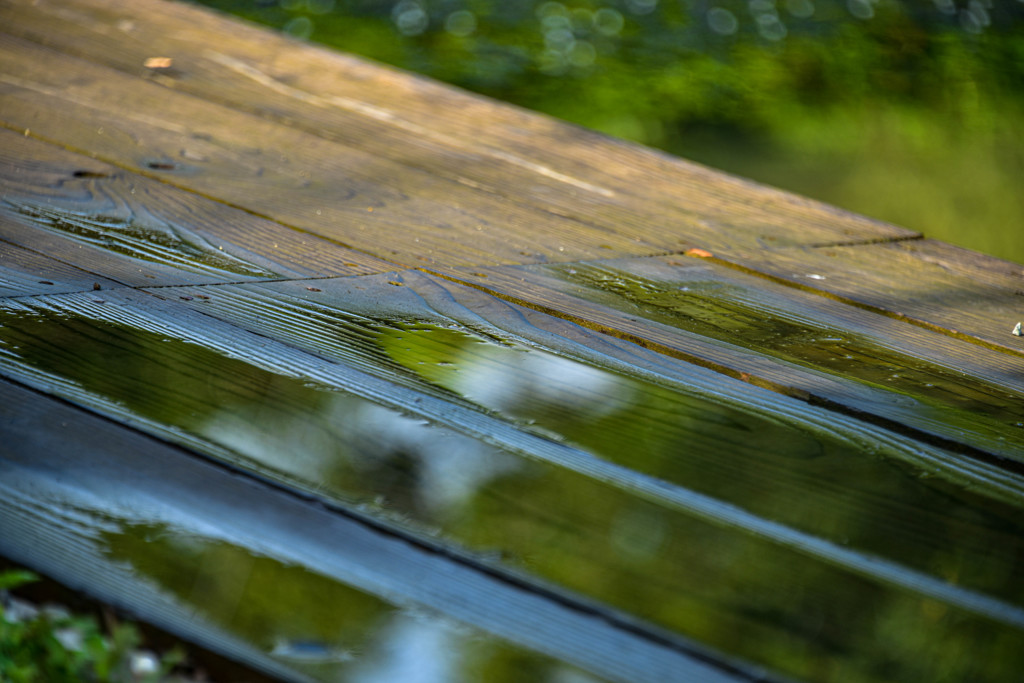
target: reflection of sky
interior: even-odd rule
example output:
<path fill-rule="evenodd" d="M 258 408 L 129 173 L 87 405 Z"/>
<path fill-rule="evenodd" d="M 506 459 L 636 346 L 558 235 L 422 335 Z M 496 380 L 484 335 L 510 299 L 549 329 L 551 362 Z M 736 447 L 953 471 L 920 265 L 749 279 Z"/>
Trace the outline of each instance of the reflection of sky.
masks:
<path fill-rule="evenodd" d="M 499 347 L 491 347 L 483 354 L 478 346 L 473 355 L 465 354 L 457 364 L 459 372 L 452 377 L 449 386 L 461 394 L 489 408 L 501 411 L 515 412 L 515 407 L 534 402 L 554 404 L 595 417 L 599 417 L 619 407 L 618 401 L 608 401 L 608 396 L 617 396 L 621 402 L 629 390 L 627 383 L 621 381 L 613 374 L 579 362 L 547 353 L 528 351 L 509 352 Z"/>
<path fill-rule="evenodd" d="M 477 489 L 493 479 L 516 468 L 516 462 L 510 457 L 498 452 L 475 440 L 448 431 L 430 427 L 427 423 L 402 416 L 383 407 L 368 404 L 355 416 L 348 416 L 358 430 L 373 436 L 383 453 L 402 452 L 415 456 L 420 466 L 416 496 L 432 511 L 439 513 L 453 512 L 470 501 Z"/>
<path fill-rule="evenodd" d="M 473 670 L 473 654 L 478 648 L 474 640 L 479 637 L 470 630 L 448 621 L 439 616 L 404 612 L 395 616 L 387 626 L 380 631 L 374 641 L 372 650 L 364 653 L 359 664 L 344 680 L 354 683 L 452 683 L 468 680 L 477 680 L 476 676 L 466 679 L 466 674 Z M 553 661 L 544 681 L 551 683 L 595 683 L 599 680 L 577 669 Z"/>
<path fill-rule="evenodd" d="M 360 471 L 371 470 L 402 454 L 416 460 L 415 497 L 425 507 L 439 517 L 454 514 L 473 497 L 478 488 L 492 479 L 517 468 L 515 459 L 476 440 L 346 394 L 331 394 L 328 401 L 299 418 L 292 412 L 264 412 L 259 405 L 229 406 L 213 413 L 200 429 L 207 437 L 276 470 L 289 473 L 315 485 L 329 482 L 341 465 Z"/>
<path fill-rule="evenodd" d="M 441 619 L 429 621 L 400 614 L 378 635 L 372 651 L 364 653 L 362 666 L 351 676 L 346 679 L 356 683 L 392 683 L 399 680 L 405 683 L 448 683 L 458 680 L 457 672 L 461 637 L 451 629 L 445 628 Z"/>

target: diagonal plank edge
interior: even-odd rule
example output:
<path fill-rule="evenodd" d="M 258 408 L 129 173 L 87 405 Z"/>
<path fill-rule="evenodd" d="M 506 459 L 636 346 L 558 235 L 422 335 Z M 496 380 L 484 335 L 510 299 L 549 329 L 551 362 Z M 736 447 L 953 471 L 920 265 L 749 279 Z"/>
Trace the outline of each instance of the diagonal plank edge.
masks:
<path fill-rule="evenodd" d="M 58 259 L 129 286 L 136 286 L 350 275 L 391 270 L 395 265 L 268 220 L 77 153 L 0 129 L 0 237 L 25 249 Z M 44 293 L 54 291 L 43 286 L 37 290 Z"/>
<path fill-rule="evenodd" d="M 762 261 L 753 270 L 740 262 L 730 264 L 745 271 L 828 296 L 932 330 L 1024 358 L 1024 342 L 1010 333 L 1024 311 L 1024 266 L 967 250 L 937 240 L 919 239 L 888 241 L 858 245 L 784 249 L 764 253 Z"/>
<path fill-rule="evenodd" d="M 87 585 L 114 594 L 126 580 L 128 604 L 154 607 L 187 635 L 195 605 L 169 605 L 141 575 L 113 574 L 88 506 L 126 525 L 176 525 L 364 595 L 324 605 L 378 601 L 387 614 L 423 608 L 517 647 L 617 680 L 755 680 L 786 676 L 825 681 L 934 680 L 949 662 L 928 648 L 962 653 L 958 678 L 991 681 L 1020 668 L 1024 609 L 1024 421 L 1024 339 L 1011 333 L 1024 300 L 1024 268 L 389 68 L 303 43 L 198 7 L 161 0 L 0 0 L 0 433 L 15 452 L 0 454 L 0 549 L 71 575 L 88 560 Z M 138 551 L 195 557 L 147 536 Z M 269 630 L 242 644 L 274 657 Z M 230 573 L 213 553 L 206 569 L 231 583 Z M 288 598 L 265 625 L 287 622 Z"/>
<path fill-rule="evenodd" d="M 919 235 L 845 212 L 547 119 L 355 58 L 304 45 L 194 7 L 161 3 L 159 12 L 174 30 L 145 21 L 149 9 L 93 0 L 73 0 L 63 3 L 10 3 L 6 31 L 159 85 L 164 90 L 187 92 L 296 127 L 357 150 L 452 180 L 458 187 L 481 189 L 515 203 L 530 202 L 542 213 L 526 222 L 544 226 L 545 237 L 511 241 L 479 232 L 517 233 L 526 224 L 480 225 L 461 235 L 461 251 L 424 241 L 398 259 L 406 266 L 446 267 L 451 257 L 481 265 L 503 257 L 508 264 L 679 252 L 696 245 L 743 267 L 893 312 L 1007 349 L 1016 348 L 1003 330 L 1006 323 L 990 315 L 988 327 L 965 306 L 944 319 L 914 314 L 914 299 L 853 297 L 830 281 L 808 282 L 788 256 L 795 243 L 830 248 L 917 239 Z M 153 73 L 140 65 L 157 48 L 174 54 L 180 66 L 168 74 Z M 837 276 L 860 277 L 864 266 L 833 259 L 829 264 Z M 398 255 L 393 248 L 361 241 L 359 247 L 393 261 Z M 553 228 L 560 217 L 571 221 L 562 243 Z M 221 34 L 217 52 L 203 46 L 209 33 Z M 878 281 L 891 271 L 884 261 L 868 276 Z M 222 200 L 252 211 L 243 196 Z M 294 220 L 281 220 L 316 232 L 323 227 Z M 567 179 L 593 188 L 565 191 Z M 176 173 L 148 172 L 177 184 Z M 989 265 L 962 275 L 984 278 Z M 782 222 L 765 232 L 764 219 Z M 917 269 L 905 255 L 901 266 Z M 373 225 L 354 226 L 353 230 L 375 230 Z M 444 105 L 446 117 L 431 114 Z M 830 238 L 819 230 L 829 224 Z"/>

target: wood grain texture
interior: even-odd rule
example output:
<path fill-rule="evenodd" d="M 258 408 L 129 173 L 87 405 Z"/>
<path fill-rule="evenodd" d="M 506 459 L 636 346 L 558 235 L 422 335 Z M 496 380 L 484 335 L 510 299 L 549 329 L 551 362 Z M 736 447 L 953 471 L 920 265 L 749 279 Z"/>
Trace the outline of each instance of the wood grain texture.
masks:
<path fill-rule="evenodd" d="M 128 130 L 147 123 L 180 133 L 179 139 L 160 143 L 151 158 L 130 160 L 145 171 L 147 164 L 175 163 L 178 169 L 159 172 L 174 182 L 219 154 L 208 155 L 188 133 L 210 135 L 197 124 L 209 119 L 188 106 L 171 119 L 161 109 L 175 98 L 167 90 L 192 93 L 254 115 L 270 128 L 247 129 L 260 140 L 276 121 L 297 137 L 267 136 L 267 146 L 305 154 L 310 137 L 335 141 L 331 158 L 375 159 L 382 171 L 365 177 L 355 192 L 392 201 L 386 218 L 379 203 L 343 207 L 342 215 L 322 206 L 323 192 L 302 190 L 310 206 L 258 206 L 287 221 L 409 265 L 447 266 L 449 260 L 474 263 L 555 261 L 683 251 L 696 245 L 734 263 L 800 284 L 822 285 L 805 279 L 799 257 L 792 264 L 793 245 L 836 244 L 907 238 L 909 233 L 628 145 L 353 58 L 306 46 L 189 6 L 161 6 L 161 24 L 145 20 L 152 12 L 141 5 L 128 8 L 98 0 L 73 0 L 64 4 L 11 2 L 6 8 L 7 32 L 111 68 L 131 80 L 144 79 L 165 97 L 143 96 L 132 107 L 144 114 Z M 941 326 L 1012 348 L 1012 342 L 965 309 L 939 320 Z M 293 179 L 344 176 L 340 184 L 352 193 L 350 167 L 319 165 L 311 171 L 294 168 L 266 181 L 277 188 Z M 396 201 L 394 194 L 381 189 L 383 174 L 432 196 L 428 205 Z M 234 140 L 218 151 L 222 162 L 235 165 L 233 183 L 253 170 Z M 409 179 L 435 175 L 454 206 L 468 212 L 455 217 L 437 202 L 437 193 Z M 174 56 L 176 66 L 162 75 L 141 65 L 156 49 Z M 262 191 L 252 185 L 227 194 L 245 207 Z M 877 298 L 874 304 L 889 312 L 907 312 L 904 298 Z M 851 264 L 845 277 L 857 280 L 871 259 Z M 927 255 L 916 264 L 908 249 L 904 269 L 928 269 Z M 108 96 L 85 99 L 101 109 L 119 87 L 107 84 Z M 60 86 L 41 78 L 35 86 L 53 94 Z M 883 262 L 873 273 L 880 280 L 888 276 L 891 263 Z M 429 230 L 420 229 L 424 214 L 438 217 Z M 20 69 L 8 85 L 22 83 L 30 70 Z M 961 274 L 969 282 L 993 264 Z M 90 87 L 77 87 L 67 98 L 86 96 Z M 217 33 L 218 51 L 210 51 L 208 36 Z M 20 125 L 41 114 L 30 107 Z M 396 176 L 383 168 L 405 168 Z M 477 210 L 479 201 L 493 210 Z"/>
<path fill-rule="evenodd" d="M 25 249 L 6 240 L 8 224 L 0 216 L 0 297 L 81 291 L 118 286 L 118 282 L 57 260 L 39 252 Z"/>
<path fill-rule="evenodd" d="M 515 262 L 599 256 L 602 243 L 613 247 L 609 254 L 638 252 L 634 238 L 600 230 L 600 245 L 589 227 L 526 205 L 509 202 L 458 183 L 255 116 L 230 109 L 10 37 L 0 44 L 0 59 L 7 70 L 0 100 L 7 125 L 89 153 L 136 171 L 160 176 L 165 182 L 209 196 L 372 255 L 411 264 L 440 262 L 454 264 Z M 640 254 L 661 250 L 641 242 Z"/>
<path fill-rule="evenodd" d="M 1024 391 L 1024 361 L 786 286 L 778 285 L 697 259 L 664 257 L 621 261 L 481 269 L 461 273 L 461 280 L 519 303 L 753 383 L 804 400 L 824 402 L 894 426 L 900 425 L 1018 461 L 1024 461 L 1024 441 L 1018 406 Z"/>
<path fill-rule="evenodd" d="M 777 421 L 844 440 L 853 451 L 860 451 L 865 443 L 888 444 L 890 457 L 977 490 L 987 489 L 995 498 L 1014 502 L 1024 490 L 1014 488 L 1017 475 L 936 449 L 924 448 L 920 442 L 750 384 L 667 357 L 616 337 L 596 332 L 462 286 L 412 271 L 357 279 L 320 281 L 315 292 L 294 282 L 175 289 L 185 293 L 187 306 L 266 337 L 338 361 L 357 364 L 368 372 L 398 384 L 443 397 L 457 405 L 508 416 L 501 401 L 476 390 L 474 399 L 457 392 L 456 369 L 448 376 L 426 368 L 416 375 L 424 357 L 414 355 L 402 365 L 379 349 L 369 364 L 355 339 L 370 340 L 374 324 L 387 330 L 388 320 L 403 320 L 413 327 L 396 337 L 408 345 L 431 344 L 417 339 L 416 324 L 436 325 L 433 335 L 447 329 L 463 329 L 463 341 L 495 340 L 491 351 L 471 354 L 454 365 L 482 373 L 490 365 L 498 376 L 561 386 L 565 393 L 584 390 L 553 371 L 543 380 L 521 362 L 528 352 L 557 354 L 570 368 L 584 363 L 624 375 L 597 394 L 593 402 L 607 406 L 624 403 L 617 393 L 670 391 L 658 399 L 664 411 L 684 400 L 707 401 L 713 408 L 745 414 L 731 418 L 738 425 L 752 422 L 741 430 L 758 432 Z M 729 441 L 734 455 L 750 452 L 733 476 L 757 470 L 760 462 L 771 458 L 763 442 L 745 443 L 742 437 L 732 438 L 719 419 L 706 435 L 701 428 L 667 416 L 658 430 L 668 435 L 688 430 L 678 441 L 689 443 L 694 451 L 717 452 L 711 443 Z M 815 491 L 816 483 L 799 477 L 790 484 L 781 483 L 797 471 L 767 471 L 752 478 L 773 481 L 772 489 L 780 492 L 781 499 L 795 499 L 801 491 Z M 520 353 L 496 354 L 501 344 L 520 346 Z M 356 333 L 345 320 L 362 319 L 366 328 Z M 625 377 L 644 380 L 627 391 Z M 617 460 L 615 453 L 598 451 L 602 458 Z M 753 496 L 736 498 L 735 502 L 749 504 Z M 932 459 L 916 459 L 930 449 Z M 528 424 L 544 422 L 534 414 Z M 633 468 L 652 470 L 633 461 Z M 571 378 L 574 372 L 563 369 L 561 373 Z M 379 345 L 389 336 L 381 331 Z M 822 503 L 813 507 L 827 509 L 830 504 Z M 695 469 L 711 468 L 710 462 Z"/>
<path fill-rule="evenodd" d="M 0 236 L 27 249 L 42 252 L 131 286 L 350 275 L 391 269 L 390 264 L 200 196 L 9 131 L 0 131 Z"/>
<path fill-rule="evenodd" d="M 614 680 L 749 680 L 787 676 L 811 680 L 1004 680 L 1023 666 L 1024 450 L 1024 352 L 1010 332 L 1020 310 L 1022 268 L 933 242 L 911 233 L 355 58 L 306 45 L 196 7 L 157 0 L 0 0 L 0 179 L 0 486 L 0 551 L 82 584 L 244 657 L 278 667 L 266 632 L 255 643 L 216 625 L 191 625 L 204 585 L 232 583 L 218 552 L 274 564 L 284 577 L 317 576 L 323 589 L 378 606 L 375 615 L 426 609 L 523 656 L 560 659 Z M 151 524 L 135 548 L 149 566 L 197 578 L 181 596 L 118 563 L 97 537 Z M 163 538 L 178 534 L 213 547 L 203 568 Z M 291 623 L 285 598 L 255 624 Z M 955 675 L 934 649 L 972 654 Z M 368 634 L 377 617 L 356 619 L 349 634 Z M 168 69 L 146 68 L 153 55 L 172 58 Z"/>
<path fill-rule="evenodd" d="M 510 253 L 527 263 L 539 256 L 560 260 L 575 258 L 576 246 L 606 246 L 621 254 L 673 251 L 696 245 L 754 256 L 761 247 L 857 241 L 909 236 L 911 232 L 847 214 L 818 203 L 733 178 L 647 150 L 347 56 L 307 46 L 186 6 L 118 5 L 103 2 L 11 4 L 5 30 L 137 77 L 154 75 L 141 65 L 155 50 L 173 57 L 175 66 L 152 82 L 276 120 L 384 159 L 502 197 L 509 204 L 529 204 L 548 214 L 549 232 L 556 236 L 559 214 L 581 222 L 581 233 L 556 243 L 569 252 L 551 253 L 542 244 Z M 148 18 L 158 10 L 162 17 L 158 24 Z M 517 232 L 530 228 L 513 224 Z"/>

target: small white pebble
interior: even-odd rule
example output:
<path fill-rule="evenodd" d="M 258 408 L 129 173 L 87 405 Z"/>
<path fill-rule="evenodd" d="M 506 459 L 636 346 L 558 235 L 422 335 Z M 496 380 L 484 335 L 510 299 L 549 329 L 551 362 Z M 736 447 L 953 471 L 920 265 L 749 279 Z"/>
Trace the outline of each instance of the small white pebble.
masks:
<path fill-rule="evenodd" d="M 77 652 L 83 651 L 84 645 L 84 636 L 82 632 L 75 628 L 62 628 L 54 631 L 53 634 L 57 641 L 67 650 Z"/>
<path fill-rule="evenodd" d="M 130 668 L 133 675 L 138 676 L 142 676 L 154 673 L 159 670 L 159 662 L 157 658 L 153 653 L 146 651 L 140 651 L 132 653 L 130 660 Z"/>

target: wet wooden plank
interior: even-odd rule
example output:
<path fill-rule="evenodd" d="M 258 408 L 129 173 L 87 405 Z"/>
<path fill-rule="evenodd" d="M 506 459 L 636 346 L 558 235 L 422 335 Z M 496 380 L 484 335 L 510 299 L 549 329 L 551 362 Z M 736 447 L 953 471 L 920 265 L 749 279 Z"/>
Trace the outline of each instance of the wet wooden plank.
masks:
<path fill-rule="evenodd" d="M 450 203 L 470 211 L 496 194 L 508 229 L 529 238 L 539 220 L 548 239 L 500 240 L 501 236 L 473 234 L 476 226 L 449 221 L 473 242 L 463 247 L 470 260 L 487 263 L 488 254 L 516 262 L 601 257 L 592 249 L 611 249 L 606 255 L 674 252 L 696 245 L 719 250 L 728 249 L 755 260 L 761 247 L 874 240 L 913 235 L 909 231 L 872 221 L 643 149 L 365 62 L 292 42 L 191 7 L 139 4 L 126 7 L 101 2 L 12 4 L 4 18 L 9 32 L 113 68 L 136 79 L 151 75 L 169 99 L 181 90 L 300 129 L 311 135 L 342 143 L 353 157 L 397 161 L 406 171 L 390 171 L 412 195 L 420 171 L 451 180 Z M 174 58 L 174 67 L 162 73 L 148 71 L 142 63 L 156 51 Z M 422 252 L 443 263 L 446 251 L 428 240 L 429 231 L 421 229 Z M 45 78 L 20 74 L 8 82 L 46 88 Z M 161 107 L 139 103 L 133 108 L 161 118 Z M 53 136 L 52 129 L 36 118 L 38 134 Z M 269 138 L 281 150 L 291 149 L 291 144 Z M 488 249 L 469 255 L 483 238 Z M 178 116 L 177 125 L 190 125 L 188 117 Z M 444 216 L 443 207 L 432 207 L 433 215 Z M 485 219 L 482 232 L 495 232 Z M 530 213 L 523 205 L 535 207 L 541 214 Z M 415 222 L 424 218 L 411 211 Z M 54 40 L 56 26 L 62 39 Z"/>
<path fill-rule="evenodd" d="M 604 680 L 663 681 L 679 675 L 710 681 L 752 680 L 754 672 L 709 659 L 706 652 L 675 643 L 655 642 L 564 598 L 554 599 L 512 577 L 479 570 L 471 560 L 396 534 L 361 516 L 307 503 L 305 498 L 237 474 L 70 405 L 0 379 L 0 404 L 6 417 L 1 429 L 7 446 L 0 477 L 0 553 L 38 568 L 113 605 L 120 605 L 170 631 L 291 682 L 356 675 L 380 663 L 388 648 L 389 630 L 418 623 L 451 651 L 452 679 L 464 679 L 481 656 L 497 661 L 509 656 L 548 675 L 572 673 L 568 661 Z"/>
<path fill-rule="evenodd" d="M 0 297 L 17 296 L 45 293 L 56 293 L 80 291 L 115 286 L 117 282 L 65 263 L 56 260 L 44 254 L 22 248 L 5 240 L 5 223 L 0 217 Z"/>
<path fill-rule="evenodd" d="M 1024 427 L 1018 410 L 1024 391 L 1023 360 L 912 325 L 695 258 L 662 257 L 588 263 L 480 269 L 459 274 L 466 282 L 516 302 L 569 319 L 598 330 L 803 400 L 820 403 L 893 428 L 901 425 L 947 441 L 949 445 L 963 444 L 982 456 L 989 453 L 1024 462 Z"/>
<path fill-rule="evenodd" d="M 1019 368 L 1024 359 L 1024 338 L 1011 335 L 1014 325 L 1024 318 L 1024 266 L 994 258 L 934 240 L 913 240 L 903 242 L 835 248 L 780 250 L 764 254 L 763 272 L 781 278 L 798 280 L 807 287 L 895 316 L 899 319 L 1013 353 Z"/>
<path fill-rule="evenodd" d="M 536 348 L 510 346 L 514 338 L 433 314 L 421 301 L 445 302 L 452 294 L 425 276 L 412 273 L 321 281 L 319 293 L 300 283 L 208 286 L 149 294 L 119 289 L 98 302 L 89 295 L 39 298 L 5 305 L 3 372 L 116 419 L 338 506 L 375 518 L 379 524 L 544 590 L 585 604 L 658 640 L 665 631 L 701 641 L 708 647 L 806 678 L 821 672 L 865 680 L 877 657 L 875 629 L 878 613 L 888 613 L 932 641 L 998 649 L 1024 622 L 1018 583 L 1003 580 L 1016 571 L 1022 534 L 1013 529 L 1022 484 L 1016 475 L 992 469 L 988 483 L 958 467 L 956 456 L 935 451 L 932 465 L 912 458 L 929 447 L 853 427 L 744 414 L 734 407 L 695 401 L 684 392 L 572 362 L 571 344 L 558 357 Z M 363 312 L 374 299 L 396 301 L 395 318 L 376 320 L 344 308 L 363 287 Z M 816 623 L 842 624 L 838 650 L 824 643 L 817 628 L 803 631 L 811 614 Z M 926 667 L 907 651 L 897 656 L 921 677 Z M 934 602 L 949 619 L 924 617 Z M 728 443 L 736 459 L 722 460 L 721 443 Z M 413 294 L 388 297 L 379 290 Z"/>
<path fill-rule="evenodd" d="M 392 269 L 392 265 L 319 238 L 131 172 L 9 131 L 0 130 L 0 238 L 130 286 L 184 284 L 249 280 L 354 275 Z"/>

